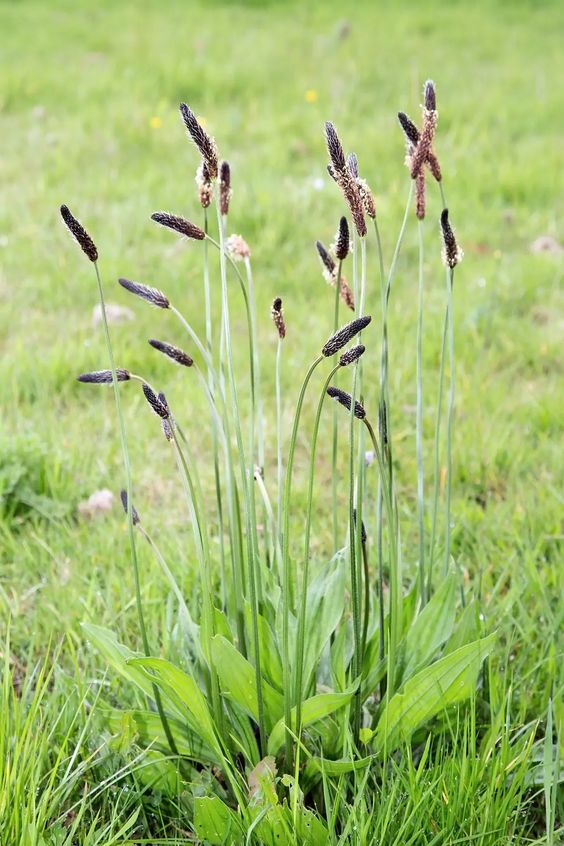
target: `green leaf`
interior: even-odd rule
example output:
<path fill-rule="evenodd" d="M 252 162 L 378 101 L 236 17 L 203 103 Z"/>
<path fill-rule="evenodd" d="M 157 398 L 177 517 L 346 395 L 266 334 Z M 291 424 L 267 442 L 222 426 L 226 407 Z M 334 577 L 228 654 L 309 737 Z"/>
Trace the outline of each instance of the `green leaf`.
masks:
<path fill-rule="evenodd" d="M 217 796 L 197 797 L 194 801 L 194 825 L 199 839 L 204 840 L 213 846 L 220 846 L 224 844 L 232 844 L 241 843 L 243 835 L 241 823 L 236 814 Z"/>
<path fill-rule="evenodd" d="M 452 572 L 444 580 L 436 592 L 415 620 L 408 632 L 405 640 L 404 665 L 402 678 L 404 682 L 431 660 L 441 645 L 450 637 L 454 625 L 456 597 L 455 593 L 457 580 Z"/>
<path fill-rule="evenodd" d="M 478 620 L 479 610 L 476 600 L 472 600 L 464 609 L 455 628 L 444 649 L 443 656 L 452 653 L 462 646 L 477 639 L 480 633 Z"/>
<path fill-rule="evenodd" d="M 124 645 L 119 643 L 115 635 L 111 630 L 89 623 L 83 623 L 82 627 L 88 639 L 100 652 L 114 669 L 122 676 L 128 680 L 133 682 L 147 695 L 151 697 L 153 693 L 153 688 L 150 680 L 145 672 L 131 665 L 128 661 L 141 656 Z"/>
<path fill-rule="evenodd" d="M 333 559 L 329 568 L 325 568 L 309 585 L 307 603 L 305 626 L 304 667 L 304 690 L 308 689 L 311 683 L 313 674 L 317 667 L 322 651 L 340 622 L 344 611 L 345 595 L 345 579 L 344 556 L 337 555 Z"/>
<path fill-rule="evenodd" d="M 220 746 L 215 734 L 213 722 L 207 702 L 197 683 L 183 671 L 164 659 L 148 657 L 131 659 L 129 665 L 137 666 L 153 672 L 155 681 L 167 694 L 171 692 L 176 695 L 188 711 L 192 728 L 201 734 L 202 738 L 216 751 L 220 751 Z"/>
<path fill-rule="evenodd" d="M 302 702 L 302 727 L 306 727 L 320 720 L 348 704 L 352 698 L 356 689 L 356 685 L 343 692 L 337 692 L 318 694 Z M 281 718 L 272 730 L 268 742 L 268 753 L 275 756 L 284 744 L 285 728 L 285 721 Z M 296 709 L 295 706 L 292 710 L 292 720 L 295 721 Z"/>
<path fill-rule="evenodd" d="M 495 633 L 488 637 L 464 646 L 421 671 L 406 683 L 402 692 L 394 695 L 386 706 L 379 719 L 376 731 L 376 745 L 379 750 L 385 747 L 392 749 L 411 736 L 413 731 L 447 707 L 470 696 L 475 687 L 481 663 L 491 650 L 495 639 Z"/>
<path fill-rule="evenodd" d="M 279 691 L 283 691 L 283 670 L 277 641 L 267 621 L 260 613 L 258 616 L 258 631 L 261 660 L 261 669 L 263 673 L 268 679 Z M 251 607 L 249 603 L 245 604 L 245 614 L 247 625 L 251 632 L 252 622 Z M 250 646 L 253 650 L 252 638 Z M 254 650 L 252 654 L 254 659 Z"/>
<path fill-rule="evenodd" d="M 137 709 L 124 711 L 114 709 L 101 712 L 107 723 L 110 732 L 119 738 L 120 748 L 126 748 L 125 743 L 136 738 L 144 746 L 159 747 L 168 752 L 169 748 L 159 715 L 155 712 Z M 189 730 L 186 724 L 175 718 L 168 716 L 168 724 L 176 744 L 179 754 L 200 762 L 215 764 L 218 756 L 208 746 L 203 743 L 200 735 Z"/>
<path fill-rule="evenodd" d="M 235 646 L 220 635 L 216 635 L 211 642 L 212 659 L 219 678 L 223 694 L 232 699 L 252 717 L 258 721 L 258 709 L 255 670 L 251 663 L 245 659 Z M 279 720 L 283 712 L 283 696 L 264 680 L 262 686 L 266 725 L 269 729 Z"/>

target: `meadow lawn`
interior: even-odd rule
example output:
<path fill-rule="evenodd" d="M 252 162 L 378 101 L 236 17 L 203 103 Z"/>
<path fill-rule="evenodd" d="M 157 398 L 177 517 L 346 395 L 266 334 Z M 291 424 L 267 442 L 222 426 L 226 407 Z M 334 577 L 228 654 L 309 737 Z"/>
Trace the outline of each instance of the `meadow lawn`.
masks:
<path fill-rule="evenodd" d="M 498 633 L 490 670 L 507 696 L 507 720 L 515 731 L 538 724 L 537 738 L 543 739 L 548 715 L 563 742 L 562 665 L 564 494 L 563 407 L 564 247 L 534 252 L 530 244 L 543 235 L 562 241 L 563 6 L 555 2 L 204 2 L 25 1 L 0 3 L 0 122 L 3 147 L 0 158 L 0 653 L 4 686 L 0 696 L 0 843 L 61 844 L 77 811 L 75 842 L 109 844 L 158 831 L 180 836 L 188 824 L 148 792 L 141 810 L 142 777 L 132 774 L 88 803 L 74 804 L 137 754 L 124 739 L 107 747 L 94 697 L 127 699 L 128 692 L 88 645 L 79 625 L 85 620 L 108 626 L 133 649 L 140 647 L 126 529 L 118 494 L 125 483 L 112 393 L 76 383 L 78 373 L 108 367 L 101 326 L 92 324 L 97 295 L 93 269 L 71 242 L 59 219 L 59 205 L 66 202 L 96 240 L 108 301 L 131 309 L 134 318 L 111 327 L 116 361 L 165 389 L 204 468 L 209 445 L 205 404 L 185 372 L 172 367 L 146 344 L 151 336 L 188 345 L 170 316 L 145 307 L 116 285 L 120 275 L 165 289 L 203 331 L 202 254 L 199 245 L 165 236 L 149 218 L 159 208 L 202 222 L 194 180 L 197 158 L 179 120 L 178 103 L 185 100 L 203 120 L 232 166 L 233 191 L 230 224 L 251 246 L 259 320 L 268 466 L 274 467 L 274 335 L 269 313 L 273 296 L 282 296 L 288 327 L 283 375 L 284 423 L 289 428 L 299 378 L 332 330 L 333 296 L 320 271 L 314 240 L 330 243 L 344 206 L 326 171 L 323 121 L 332 119 L 375 192 L 384 253 L 389 262 L 410 186 L 397 110 L 419 119 L 422 83 L 430 77 L 436 82 L 440 117 L 437 141 L 449 211 L 465 256 L 454 281 L 457 380 L 453 492 L 453 555 L 464 572 L 465 591 L 481 596 L 486 627 Z M 390 303 L 391 390 L 395 398 L 393 429 L 407 581 L 416 575 L 415 336 L 417 309 L 417 229 L 409 226 Z M 136 489 L 135 503 L 189 597 L 195 581 L 188 526 L 167 447 L 137 385 L 127 384 L 122 392 Z M 444 303 L 444 274 L 440 262 L 440 192 L 430 183 L 425 231 L 424 418 L 427 496 L 431 495 L 435 395 Z M 141 549 L 142 586 L 150 639 L 167 654 L 173 609 L 166 582 L 148 551 Z M 375 325 L 366 335 L 365 405 L 377 407 L 380 286 L 374 244 L 370 241 L 367 307 Z M 330 427 L 322 430 L 312 548 L 321 559 L 330 541 L 329 493 Z M 543 747 L 533 748 L 520 820 L 530 842 L 550 843 L 542 782 L 529 774 Z M 473 840 L 462 837 L 454 819 L 434 843 L 510 844 L 513 822 L 504 828 L 504 789 L 489 797 L 476 782 L 476 803 L 499 802 L 498 829 Z M 295 519 L 303 510 L 312 401 L 298 443 Z M 103 487 L 115 492 L 114 508 L 89 520 L 78 512 L 78 504 Z M 243 388 L 247 353 L 240 302 L 233 296 L 235 357 Z M 452 786 L 457 784 L 457 744 L 448 763 Z M 219 287 L 214 288 L 214 313 L 220 321 Z M 9 752 L 21 765 L 4 769 Z M 47 655 L 45 689 L 37 699 Z"/>

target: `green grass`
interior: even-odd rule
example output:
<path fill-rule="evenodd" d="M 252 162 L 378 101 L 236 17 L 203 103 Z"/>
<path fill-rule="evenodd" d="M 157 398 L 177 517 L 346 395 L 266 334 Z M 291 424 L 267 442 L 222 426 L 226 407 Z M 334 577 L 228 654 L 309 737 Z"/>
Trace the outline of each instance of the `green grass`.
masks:
<path fill-rule="evenodd" d="M 108 300 L 134 308 L 135 321 L 112 330 L 117 363 L 166 385 L 170 401 L 182 414 L 195 451 L 208 449 L 201 396 L 144 343 L 151 336 L 184 342 L 175 323 L 135 304 L 114 282 L 121 275 L 163 287 L 202 330 L 201 250 L 177 245 L 149 222 L 150 213 L 163 207 L 199 219 L 193 179 L 197 157 L 185 141 L 176 107 L 184 99 L 202 116 L 234 169 L 231 226 L 251 243 L 256 281 L 264 397 L 273 421 L 275 345 L 268 310 L 274 295 L 283 296 L 288 327 L 284 389 L 287 428 L 297 389 L 295 374 L 302 373 L 332 329 L 333 295 L 320 276 L 314 240 L 331 241 L 342 206 L 324 171 L 323 120 L 332 119 L 375 190 L 386 258 L 389 262 L 408 188 L 397 109 L 417 117 L 421 83 L 429 76 L 437 82 L 440 114 L 438 144 L 451 216 L 466 255 L 455 279 L 457 386 L 453 496 L 453 549 L 472 589 L 484 597 L 486 624 L 500 633 L 489 671 L 492 702 L 506 705 L 507 725 L 499 745 L 474 756 L 462 723 L 434 753 L 422 784 L 407 753 L 381 791 L 378 819 L 367 821 L 361 794 L 352 816 L 385 843 L 510 843 L 511 837 L 547 841 L 540 766 L 543 734 L 550 698 L 561 703 L 562 551 L 561 338 L 564 315 L 561 256 L 529 254 L 529 243 L 541 233 L 558 237 L 562 216 L 560 118 L 564 104 L 560 39 L 564 14 L 557 3 L 341 4 L 247 3 L 22 3 L 0 5 L 2 42 L 0 251 L 2 430 L 0 438 L 0 611 L 2 642 L 10 619 L 11 645 L 4 658 L 14 675 L 29 679 L 22 696 L 2 690 L 3 770 L 20 742 L 30 770 L 25 780 L 39 788 L 37 809 L 11 807 L 0 842 L 42 844 L 127 842 L 120 830 L 142 804 L 136 831 L 182 837 L 189 809 L 172 805 L 134 773 L 127 778 L 128 799 L 114 789 L 83 803 L 76 832 L 58 834 L 51 824 L 138 751 L 134 739 L 111 749 L 102 725 L 88 715 L 98 690 L 122 702 L 129 695 L 88 648 L 78 625 L 83 619 L 110 626 L 131 648 L 140 647 L 126 529 L 118 505 L 107 518 L 90 522 L 76 518 L 76 504 L 98 488 L 124 485 L 112 392 L 89 391 L 72 380 L 81 371 L 108 366 L 102 332 L 90 325 L 97 292 L 91 268 L 72 249 L 58 217 L 58 205 L 66 201 L 88 227 L 98 244 Z M 415 347 L 417 284 L 417 232 L 412 225 L 402 252 L 390 310 L 395 447 L 408 575 L 415 573 L 417 538 L 415 443 Z M 190 537 L 166 448 L 138 390 L 128 385 L 124 400 L 138 507 L 189 596 L 196 572 L 182 552 Z M 436 383 L 444 278 L 430 279 L 438 250 L 439 193 L 431 189 L 425 232 L 427 264 L 424 357 L 427 397 Z M 174 657 L 166 583 L 146 549 L 140 551 L 149 639 Z M 320 559 L 330 540 L 330 424 L 320 438 L 313 554 Z M 305 501 L 309 429 L 305 425 L 298 444 L 297 513 Z M 375 349 L 364 374 L 368 406 L 377 407 L 378 367 Z M 234 330 L 236 364 L 245 365 L 242 315 L 237 307 Z M 375 272 L 368 280 L 368 312 L 379 315 L 379 286 Z M 432 455 L 432 404 L 423 418 L 426 457 Z M 44 690 L 37 675 L 48 653 L 57 658 Z M 0 777 L 0 807 L 13 786 Z M 562 739 L 562 704 L 554 710 Z M 219 316 L 219 277 L 212 281 Z M 275 441 L 267 457 L 274 468 Z"/>

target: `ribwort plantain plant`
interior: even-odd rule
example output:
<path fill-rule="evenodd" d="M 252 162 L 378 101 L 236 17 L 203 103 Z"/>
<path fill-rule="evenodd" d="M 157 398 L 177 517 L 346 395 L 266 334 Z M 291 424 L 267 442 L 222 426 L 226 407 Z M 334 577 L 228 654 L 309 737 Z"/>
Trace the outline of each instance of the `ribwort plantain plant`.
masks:
<path fill-rule="evenodd" d="M 329 801 L 337 783 L 344 794 L 362 778 L 386 779 L 391 755 L 437 728 L 436 718 L 478 691 L 479 669 L 492 646 L 493 635 L 482 636 L 476 600 L 458 614 L 459 572 L 451 566 L 450 544 L 454 381 L 453 272 L 461 257 L 444 204 L 442 174 L 434 148 L 438 117 L 434 84 L 425 83 L 422 130 L 403 113 L 398 116 L 406 138 L 409 181 L 407 206 L 387 272 L 376 202 L 354 154 L 347 155 L 333 123 L 325 124 L 330 175 L 340 189 L 353 222 L 353 244 L 346 217 L 341 217 L 333 248 L 316 243 L 326 278 L 335 288 L 330 339 L 317 338 L 318 352 L 303 376 L 287 430 L 283 411 L 290 399 L 282 394 L 283 351 L 296 342 L 295 319 L 287 336 L 281 297 L 274 298 L 271 312 L 277 341 L 274 405 L 263 404 L 251 251 L 242 236 L 227 234 L 233 209 L 231 169 L 188 105 L 180 106 L 182 119 L 201 156 L 196 178 L 203 225 L 165 211 L 152 214 L 153 221 L 190 239 L 204 254 L 205 338 L 169 296 L 154 286 L 119 278 L 126 291 L 174 315 L 189 338 L 189 352 L 167 341 L 150 340 L 151 347 L 186 369 L 187 392 L 202 391 L 209 407 L 215 499 L 205 497 L 200 479 L 202 457 L 192 454 L 190 429 L 179 426 L 185 409 L 173 407 L 146 377 L 115 366 L 108 324 L 104 322 L 110 369 L 79 375 L 79 382 L 114 385 L 127 481 L 121 499 L 128 518 L 143 655 L 131 651 L 107 630 L 87 624 L 84 631 L 114 669 L 145 693 L 146 709 L 129 713 L 143 745 L 174 756 L 179 773 L 188 780 L 193 769 L 210 768 L 211 795 L 194 801 L 194 826 L 198 837 L 216 843 L 219 829 L 231 831 L 232 842 L 326 842 Z M 182 594 L 173 571 L 133 504 L 131 474 L 121 405 L 123 392 L 139 381 L 149 408 L 159 417 L 185 497 L 199 572 L 200 593 L 190 600 Z M 399 528 L 409 504 L 399 502 L 393 455 L 406 447 L 394 441 L 388 313 L 415 189 L 420 258 L 416 336 L 417 384 L 416 449 L 418 550 L 405 548 Z M 439 216 L 424 183 L 427 169 L 441 187 L 440 220 L 447 271 L 447 289 L 435 428 L 435 485 L 432 499 L 425 498 L 423 431 L 422 354 L 425 301 L 423 254 L 426 219 Z M 183 669 L 160 655 L 161 649 L 147 641 L 134 533 L 147 541 L 171 588 L 188 646 Z M 318 441 L 328 397 L 334 399 L 331 462 L 332 545 L 324 555 L 312 554 Z M 240 291 L 248 336 L 248 373 L 234 372 L 231 281 Z M 447 347 L 450 383 L 446 431 L 445 536 L 438 535 L 440 436 Z M 295 467 L 299 436 L 309 438 L 306 508 L 300 532 L 296 531 Z M 61 216 L 94 267 L 104 315 L 103 292 L 94 242 L 64 205 Z M 380 283 L 379 298 L 368 271 L 367 241 L 373 237 Z M 316 369 L 324 371 L 312 426 L 307 420 Z M 442 542 L 445 566 L 433 583 L 433 566 Z M 105 715 L 113 731 L 124 713 L 110 707 Z M 354 314 L 340 329 L 339 300 Z M 365 465 L 368 444 L 375 458 L 376 480 Z M 274 421 L 276 437 L 265 440 L 264 417 Z M 250 414 L 242 414 L 241 392 L 250 395 Z M 221 311 L 221 323 L 213 325 L 214 301 Z M 219 266 L 219 286 L 212 284 L 212 269 Z M 379 358 L 379 380 L 369 362 Z M 214 204 L 218 215 L 215 227 L 209 214 Z M 305 830 L 317 832 L 315 840 L 304 839 Z M 439 266 L 439 239 L 432 252 Z"/>

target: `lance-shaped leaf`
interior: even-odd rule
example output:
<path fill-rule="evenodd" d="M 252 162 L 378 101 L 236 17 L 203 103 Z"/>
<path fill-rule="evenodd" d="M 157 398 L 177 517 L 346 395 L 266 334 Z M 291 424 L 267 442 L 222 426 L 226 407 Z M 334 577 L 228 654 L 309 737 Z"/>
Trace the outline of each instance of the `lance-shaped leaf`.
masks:
<path fill-rule="evenodd" d="M 233 700 L 250 715 L 253 719 L 258 720 L 258 707 L 255 672 L 254 668 L 237 649 L 234 645 L 220 635 L 216 635 L 212 640 L 211 645 L 212 660 L 218 675 L 223 694 Z M 266 722 L 267 726 L 273 726 L 281 717 L 284 705 L 282 695 L 264 680 L 262 687 Z"/>
<path fill-rule="evenodd" d="M 405 685 L 403 691 L 395 694 L 384 709 L 378 722 L 375 736 L 377 749 L 381 750 L 385 747 L 389 750 L 406 741 L 417 728 L 449 706 L 470 696 L 476 685 L 478 673 L 482 662 L 492 649 L 495 638 L 495 633 L 488 637 L 471 643 L 440 659 L 411 678 Z"/>
<path fill-rule="evenodd" d="M 318 694 L 304 701 L 301 708 L 302 727 L 308 726 L 322 719 L 348 704 L 353 696 L 357 686 L 355 685 L 350 687 L 345 691 L 339 693 L 335 692 Z M 268 741 L 268 753 L 275 756 L 284 744 L 285 734 L 285 724 L 282 718 L 273 728 Z M 295 706 L 292 710 L 292 722 L 294 723 L 296 715 Z"/>

